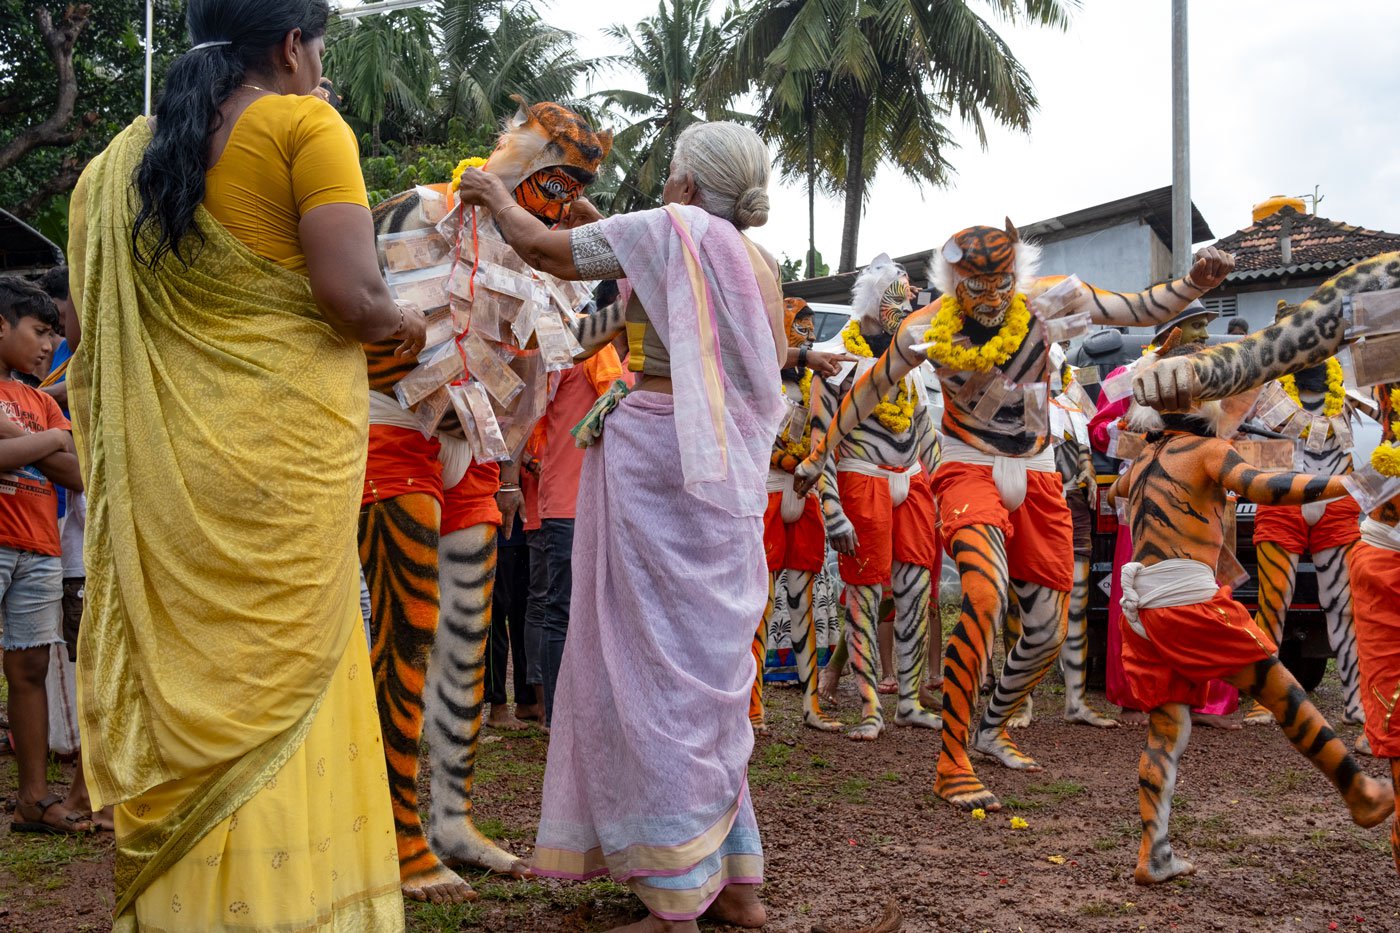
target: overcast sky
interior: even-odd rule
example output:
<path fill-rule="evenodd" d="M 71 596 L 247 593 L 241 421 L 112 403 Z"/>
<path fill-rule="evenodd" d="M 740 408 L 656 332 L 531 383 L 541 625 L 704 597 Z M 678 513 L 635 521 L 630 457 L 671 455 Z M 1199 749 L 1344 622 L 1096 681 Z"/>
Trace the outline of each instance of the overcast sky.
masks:
<path fill-rule="evenodd" d="M 1191 182 L 1193 199 L 1218 237 L 1250 224 L 1250 205 L 1276 193 L 1296 195 L 1321 187 L 1320 215 L 1356 225 L 1400 232 L 1400 122 L 1393 116 L 1400 85 L 1400 2 L 1376 0 L 1195 0 L 1190 5 Z M 985 151 L 965 129 L 956 134 L 963 147 L 949 154 L 957 173 L 949 189 L 918 188 L 888 170 L 877 177 L 861 228 L 859 262 L 883 250 L 895 255 L 938 246 L 953 232 L 972 223 L 1000 223 L 1004 215 L 1025 224 L 1171 183 L 1170 0 L 1084 0 L 1068 31 L 1002 29 L 1034 81 L 1041 105 L 1028 135 L 993 129 Z M 611 0 L 606 4 L 553 0 L 551 21 L 576 33 L 585 57 L 619 51 L 600 31 L 608 21 L 633 22 L 655 11 L 657 0 Z M 769 224 L 755 238 L 776 253 L 802 257 L 806 246 L 806 200 L 802 188 L 778 188 Z M 826 199 L 818 201 L 817 247 L 834 269 L 839 254 L 842 204 Z M 595 88 L 622 83 L 607 74 L 594 81 Z"/>

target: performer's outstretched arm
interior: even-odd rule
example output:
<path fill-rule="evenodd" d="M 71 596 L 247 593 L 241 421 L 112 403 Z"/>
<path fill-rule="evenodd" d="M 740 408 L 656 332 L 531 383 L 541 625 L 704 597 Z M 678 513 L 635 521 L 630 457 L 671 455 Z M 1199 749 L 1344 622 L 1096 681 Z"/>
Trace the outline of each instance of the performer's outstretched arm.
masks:
<path fill-rule="evenodd" d="M 1243 459 L 1228 445 L 1221 443 L 1216 451 L 1206 457 L 1204 464 L 1208 476 L 1249 502 L 1271 505 L 1299 505 L 1320 500 L 1345 496 L 1347 492 L 1340 476 L 1324 476 L 1286 471 L 1261 471 Z"/>
<path fill-rule="evenodd" d="M 576 328 L 576 337 L 585 352 L 575 359 L 579 361 L 590 358 L 607 346 L 625 328 L 625 302 L 617 301 L 589 315 L 582 316 Z"/>
<path fill-rule="evenodd" d="M 1224 398 L 1316 364 L 1337 353 L 1345 337 L 1342 302 L 1345 295 L 1400 288 L 1400 253 L 1385 253 L 1358 264 L 1318 287 L 1299 307 L 1298 311 L 1261 331 L 1234 342 L 1207 348 L 1188 356 L 1162 360 L 1136 375 L 1133 392 L 1139 403 L 1167 410 L 1185 410 L 1192 402 Z"/>
<path fill-rule="evenodd" d="M 1079 298 L 1072 311 L 1089 310 L 1093 322 L 1113 326 L 1147 326 L 1167 321 L 1183 311 L 1188 304 L 1218 286 L 1234 268 L 1234 256 L 1211 247 L 1197 251 L 1192 269 L 1184 277 L 1131 294 L 1102 290 L 1087 284 L 1081 285 Z M 1038 280 L 1027 293 L 1032 300 L 1067 277 L 1063 276 L 1047 276 Z"/>

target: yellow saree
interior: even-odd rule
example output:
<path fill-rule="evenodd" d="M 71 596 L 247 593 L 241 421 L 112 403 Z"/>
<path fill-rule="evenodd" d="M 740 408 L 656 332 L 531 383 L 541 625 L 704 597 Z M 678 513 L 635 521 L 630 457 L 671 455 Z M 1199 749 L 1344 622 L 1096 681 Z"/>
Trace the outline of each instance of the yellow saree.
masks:
<path fill-rule="evenodd" d="M 305 278 L 255 256 L 201 209 L 197 220 L 206 240 L 187 269 L 169 258 L 154 272 L 132 258 L 133 174 L 151 134 L 139 118 L 88 166 L 72 198 L 69 253 L 83 336 L 69 376 L 74 429 L 88 494 L 86 611 L 79 642 L 79 711 L 93 805 L 117 803 L 116 927 L 146 930 L 391 930 L 403 928 L 396 850 L 367 651 L 360 632 L 356 522 L 365 459 L 368 391 L 362 351 L 330 328 L 316 308 Z"/>

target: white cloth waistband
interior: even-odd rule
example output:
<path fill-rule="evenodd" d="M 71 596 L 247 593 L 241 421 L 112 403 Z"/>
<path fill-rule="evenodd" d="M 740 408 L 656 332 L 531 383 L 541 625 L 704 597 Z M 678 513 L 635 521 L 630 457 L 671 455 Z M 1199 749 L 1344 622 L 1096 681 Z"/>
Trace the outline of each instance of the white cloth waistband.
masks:
<path fill-rule="evenodd" d="M 443 466 L 443 491 L 454 488 L 465 475 L 472 462 L 472 453 L 470 445 L 465 439 L 438 432 L 436 436 L 440 443 L 438 458 Z M 402 407 L 395 397 L 371 390 L 369 394 L 369 423 L 399 427 L 421 431 L 421 426 L 414 412 Z"/>
<path fill-rule="evenodd" d="M 919 462 L 905 469 L 889 469 L 857 459 L 846 458 L 838 461 L 836 465 L 837 472 L 849 472 L 874 477 L 886 479 L 889 484 L 892 506 L 899 507 L 907 498 L 912 477 L 921 472 L 922 468 Z"/>
<path fill-rule="evenodd" d="M 1023 503 L 1027 493 L 1027 471 L 1033 471 L 1059 474 L 1054 459 L 1053 447 L 1047 446 L 1037 454 L 1027 457 L 1014 457 L 989 454 L 945 433 L 941 437 L 943 462 L 991 466 L 994 480 L 1004 506 L 1009 511 L 1015 511 Z"/>
<path fill-rule="evenodd" d="M 1121 569 L 1122 598 L 1120 603 L 1124 617 L 1135 632 L 1145 639 L 1149 636 L 1139 620 L 1139 610 L 1146 609 L 1193 605 L 1207 601 L 1219 591 L 1214 569 L 1200 561 L 1189 559 L 1167 559 L 1152 565 L 1145 565 L 1139 562 L 1127 562 Z"/>
<path fill-rule="evenodd" d="M 1400 553 L 1400 527 L 1389 525 L 1368 517 L 1362 521 L 1360 529 L 1361 540 L 1372 546 Z"/>
<path fill-rule="evenodd" d="M 807 497 L 799 494 L 795 491 L 794 476 L 784 471 L 769 468 L 766 486 L 768 492 L 781 492 L 780 516 L 785 524 L 792 524 L 800 519 L 805 510 Z"/>

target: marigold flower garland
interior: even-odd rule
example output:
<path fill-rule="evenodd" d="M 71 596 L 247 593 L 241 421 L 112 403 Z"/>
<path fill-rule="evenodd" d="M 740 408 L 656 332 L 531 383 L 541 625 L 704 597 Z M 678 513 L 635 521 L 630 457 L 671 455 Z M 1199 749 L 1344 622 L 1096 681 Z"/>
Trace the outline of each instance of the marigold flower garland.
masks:
<path fill-rule="evenodd" d="M 1379 445 L 1373 452 L 1371 458 L 1371 465 L 1380 474 L 1391 477 L 1400 476 L 1400 448 L 1393 442 Z M 1400 442 L 1400 388 L 1393 388 L 1389 396 L 1392 420 L 1390 426 L 1392 437 Z"/>
<path fill-rule="evenodd" d="M 961 346 L 954 343 L 954 339 L 961 334 L 964 322 L 964 314 L 955 294 L 949 293 L 942 297 L 940 307 L 924 336 L 924 341 L 930 344 L 927 351 L 929 359 L 944 367 L 960 371 L 987 372 L 1011 359 L 1020 348 L 1028 333 L 1031 315 L 1024 295 L 1018 292 L 1014 295 L 1004 323 L 999 332 L 981 345 Z"/>
<path fill-rule="evenodd" d="M 893 401 L 882 399 L 874 409 L 874 414 L 878 421 L 889 430 L 897 434 L 902 434 L 910 429 L 915 404 L 912 394 L 908 391 L 907 379 L 900 383 L 898 391 Z M 852 354 L 864 358 L 874 357 L 873 351 L 860 332 L 858 321 L 853 318 L 841 332 L 845 349 Z"/>
<path fill-rule="evenodd" d="M 1324 401 L 1322 414 L 1329 419 L 1341 414 L 1344 410 L 1345 400 L 1344 374 L 1341 363 L 1335 358 L 1329 358 L 1326 362 L 1326 395 Z M 1279 383 L 1290 399 L 1301 409 L 1302 405 L 1294 374 L 1280 376 Z M 1303 429 L 1301 436 L 1305 438 L 1310 434 L 1311 424 Z M 1333 432 L 1329 426 L 1329 436 Z"/>
<path fill-rule="evenodd" d="M 800 458 L 806 458 L 810 452 L 811 424 L 810 412 L 811 408 L 811 389 L 813 377 L 813 370 L 805 368 L 804 373 L 799 382 L 800 395 L 803 409 L 807 411 L 808 415 L 800 441 L 793 441 L 785 428 L 779 440 L 788 454 Z M 784 396 L 788 395 L 785 384 L 782 389 Z"/>
<path fill-rule="evenodd" d="M 460 161 L 453 171 L 449 190 L 455 197 L 465 170 L 469 168 L 480 168 L 486 164 L 488 160 L 482 157 L 469 157 Z"/>

